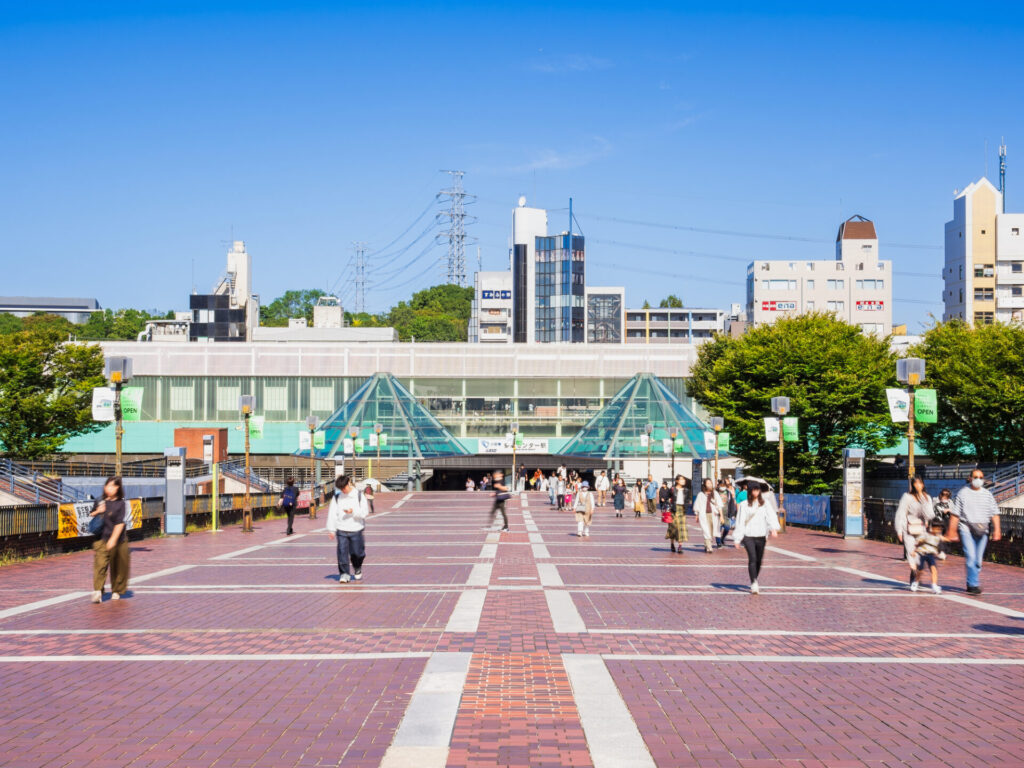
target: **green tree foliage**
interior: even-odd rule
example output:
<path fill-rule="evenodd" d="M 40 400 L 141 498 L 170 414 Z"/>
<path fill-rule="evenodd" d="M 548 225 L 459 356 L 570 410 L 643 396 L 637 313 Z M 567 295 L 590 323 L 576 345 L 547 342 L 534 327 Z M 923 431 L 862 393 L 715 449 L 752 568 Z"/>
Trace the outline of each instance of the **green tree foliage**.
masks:
<path fill-rule="evenodd" d="M 103 353 L 99 346 L 65 342 L 68 336 L 60 329 L 36 323 L 36 327 L 7 335 L 0 347 L 0 443 L 9 456 L 26 459 L 38 458 L 57 452 L 68 438 L 99 428 L 91 416 L 91 394 L 93 387 L 103 386 Z"/>
<path fill-rule="evenodd" d="M 841 479 L 841 451 L 848 446 L 860 446 L 873 453 L 898 442 L 900 431 L 890 423 L 884 390 L 895 378 L 895 358 L 886 340 L 863 335 L 859 329 L 823 313 L 814 313 L 755 328 L 738 340 L 720 335 L 700 348 L 689 392 L 712 413 L 723 416 L 731 438 L 731 450 L 746 462 L 754 475 L 776 477 L 778 466 L 778 445 L 766 442 L 763 418 L 771 416 L 770 401 L 773 396 L 789 396 L 793 415 L 800 418 L 800 441 L 786 444 L 786 487 L 796 492 L 819 493 L 834 490 Z"/>
<path fill-rule="evenodd" d="M 101 312 L 95 312 L 91 314 L 87 322 L 77 327 L 76 332 L 81 338 L 100 340 L 135 340 L 145 328 L 147 321 L 154 319 L 161 319 L 168 316 L 151 313 L 147 310 L 129 309 L 116 310 L 106 309 Z M 174 313 L 169 313 L 172 318 Z"/>
<path fill-rule="evenodd" d="M 935 425 L 919 425 L 923 441 L 930 457 L 943 463 L 967 459 L 988 462 L 1024 459 L 1024 328 L 1018 325 L 998 324 L 971 328 L 958 320 L 929 328 L 914 353 L 927 361 L 925 386 L 937 389 L 938 421 Z"/>
<path fill-rule="evenodd" d="M 682 299 L 673 294 L 671 294 L 659 302 L 659 308 L 682 308 L 683 304 Z"/>
<path fill-rule="evenodd" d="M 394 327 L 402 341 L 414 338 L 418 341 L 466 341 L 467 329 L 474 289 L 444 283 L 415 293 L 409 302 L 400 302 L 387 313 L 385 325 Z"/>
<path fill-rule="evenodd" d="M 260 307 L 260 324 L 264 326 L 272 326 L 283 327 L 288 325 L 288 320 L 292 318 L 305 318 L 311 326 L 313 319 L 313 309 L 319 297 L 326 295 L 324 291 L 319 289 L 306 289 L 304 290 L 289 290 L 269 304 Z"/>

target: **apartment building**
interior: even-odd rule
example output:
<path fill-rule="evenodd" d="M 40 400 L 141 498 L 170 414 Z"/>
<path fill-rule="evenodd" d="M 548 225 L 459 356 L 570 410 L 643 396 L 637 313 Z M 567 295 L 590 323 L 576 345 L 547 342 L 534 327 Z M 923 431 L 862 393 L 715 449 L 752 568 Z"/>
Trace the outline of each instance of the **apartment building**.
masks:
<path fill-rule="evenodd" d="M 716 333 L 724 332 L 727 313 L 719 309 L 697 308 L 642 308 L 626 310 L 626 344 L 677 343 L 698 345 L 710 340 Z"/>

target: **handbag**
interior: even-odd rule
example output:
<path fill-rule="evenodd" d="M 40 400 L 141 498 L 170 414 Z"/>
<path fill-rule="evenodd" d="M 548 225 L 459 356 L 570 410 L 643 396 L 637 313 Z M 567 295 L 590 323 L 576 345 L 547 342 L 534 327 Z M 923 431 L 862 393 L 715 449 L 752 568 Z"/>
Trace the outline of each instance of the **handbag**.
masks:
<path fill-rule="evenodd" d="M 101 514 L 90 517 L 88 524 L 88 534 L 97 536 L 102 533 L 104 522 L 104 515 Z"/>
<path fill-rule="evenodd" d="M 666 511 L 662 513 L 662 523 L 672 523 L 674 519 L 673 513 Z"/>
<path fill-rule="evenodd" d="M 963 521 L 974 538 L 980 538 L 989 535 L 989 524 L 984 524 L 976 523 L 965 520 Z"/>

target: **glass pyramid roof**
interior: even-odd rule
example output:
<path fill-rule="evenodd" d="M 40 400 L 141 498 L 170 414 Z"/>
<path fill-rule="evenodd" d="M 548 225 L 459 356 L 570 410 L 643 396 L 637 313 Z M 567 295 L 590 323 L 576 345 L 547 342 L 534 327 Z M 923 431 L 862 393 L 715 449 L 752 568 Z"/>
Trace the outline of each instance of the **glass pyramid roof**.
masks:
<path fill-rule="evenodd" d="M 329 458 L 345 451 L 344 440 L 352 437 L 353 428 L 362 442 L 363 454 L 376 455 L 377 447 L 370 445 L 370 436 L 375 433 L 374 425 L 379 423 L 386 438 L 380 448 L 380 457 L 385 458 L 408 458 L 417 459 L 469 455 L 467 451 L 435 417 L 390 373 L 378 373 L 367 379 L 337 411 L 328 418 L 320 428 L 325 434 L 325 447 L 316 451 L 320 457 Z M 356 454 L 360 455 L 359 444 L 355 443 Z"/>
<path fill-rule="evenodd" d="M 650 452 L 655 456 L 664 454 L 663 440 L 671 439 L 672 429 L 676 430 L 675 453 L 684 458 L 711 458 L 715 452 L 705 450 L 704 434 L 712 429 L 700 420 L 654 374 L 642 373 L 633 377 L 560 451 L 559 455 L 614 459 L 647 457 L 648 448 L 641 444 L 641 437 L 646 434 L 646 425 L 652 424 Z"/>

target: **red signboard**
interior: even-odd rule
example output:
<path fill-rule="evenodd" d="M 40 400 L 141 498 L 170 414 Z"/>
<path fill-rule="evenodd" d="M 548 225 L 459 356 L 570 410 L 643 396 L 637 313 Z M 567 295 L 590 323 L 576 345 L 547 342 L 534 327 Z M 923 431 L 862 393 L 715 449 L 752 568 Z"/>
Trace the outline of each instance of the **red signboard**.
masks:
<path fill-rule="evenodd" d="M 880 300 L 865 300 L 856 302 L 856 309 L 859 311 L 884 311 L 884 302 Z"/>
<path fill-rule="evenodd" d="M 762 301 L 762 311 L 792 311 L 796 309 L 796 302 L 790 301 Z"/>

